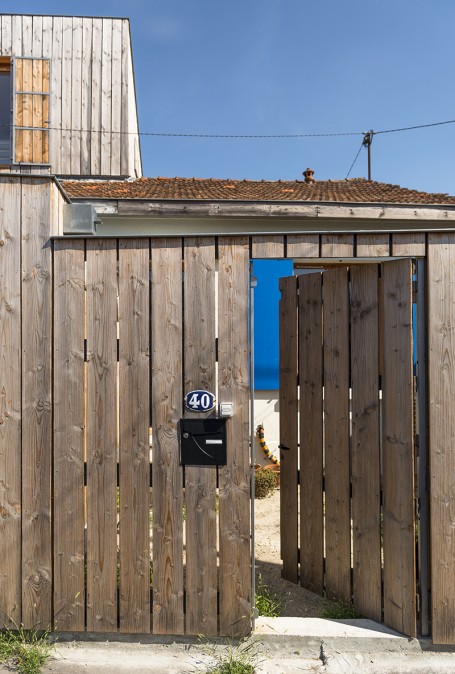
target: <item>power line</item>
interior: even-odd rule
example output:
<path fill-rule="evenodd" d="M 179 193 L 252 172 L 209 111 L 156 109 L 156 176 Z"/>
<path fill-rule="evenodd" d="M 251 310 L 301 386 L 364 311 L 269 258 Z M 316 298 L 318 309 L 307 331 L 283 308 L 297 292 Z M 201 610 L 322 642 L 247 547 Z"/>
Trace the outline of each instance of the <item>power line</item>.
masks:
<path fill-rule="evenodd" d="M 352 163 L 346 176 L 346 180 L 348 178 L 359 156 L 361 151 L 364 146 L 364 143 L 362 139 L 362 142 L 358 151 Z"/>
<path fill-rule="evenodd" d="M 157 137 L 175 137 L 190 138 L 213 139 L 281 139 L 304 138 L 339 137 L 366 135 L 364 131 L 338 132 L 314 133 L 306 133 L 286 134 L 282 133 L 272 134 L 249 134 L 205 133 L 165 132 L 109 130 L 97 129 L 79 129 L 50 126 L 50 127 L 35 129 L 41 131 L 58 131 L 70 133 L 99 133 L 140 136 Z M 369 132 L 374 135 L 407 131 L 452 124 L 455 124 L 455 119 L 431 123 L 373 131 Z M 33 127 L 28 127 L 22 130 L 33 131 Z M 10 124 L 0 124 L 1 127 L 10 127 Z"/>

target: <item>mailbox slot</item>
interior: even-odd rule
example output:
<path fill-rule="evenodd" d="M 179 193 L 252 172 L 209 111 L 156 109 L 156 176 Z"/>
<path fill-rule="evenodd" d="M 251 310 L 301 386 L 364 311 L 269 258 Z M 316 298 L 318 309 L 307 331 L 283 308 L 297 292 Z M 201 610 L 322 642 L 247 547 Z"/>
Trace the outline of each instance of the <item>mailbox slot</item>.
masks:
<path fill-rule="evenodd" d="M 201 466 L 206 465 L 217 466 L 226 464 L 226 418 L 215 418 L 200 419 L 191 418 L 179 420 L 180 465 L 186 465 Z"/>

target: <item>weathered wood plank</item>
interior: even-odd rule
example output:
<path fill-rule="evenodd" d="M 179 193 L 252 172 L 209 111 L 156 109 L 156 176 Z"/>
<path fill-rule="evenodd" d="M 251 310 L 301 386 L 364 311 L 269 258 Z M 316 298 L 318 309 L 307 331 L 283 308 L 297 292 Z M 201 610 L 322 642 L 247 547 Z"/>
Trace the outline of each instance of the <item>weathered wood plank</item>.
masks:
<path fill-rule="evenodd" d="M 416 636 L 416 616 L 415 593 L 416 589 L 415 566 L 414 456 L 413 435 L 413 376 L 412 353 L 412 269 L 410 260 L 390 261 L 382 265 L 383 393 L 382 435 L 383 443 L 384 592 L 384 621 L 386 625 L 410 636 Z"/>
<path fill-rule="evenodd" d="M 12 626 L 21 624 L 21 279 L 20 275 L 21 261 L 20 211 L 21 203 L 20 182 L 2 178 L 0 182 L 0 389 L 0 537 L 2 543 L 0 547 L 0 624 Z"/>
<path fill-rule="evenodd" d="M 120 241 L 119 252 L 119 432 L 120 490 L 119 540 L 120 556 L 120 628 L 121 632 L 150 633 L 150 533 L 149 504 L 150 491 L 149 460 L 149 415 L 150 411 L 149 392 L 150 388 L 149 365 L 149 240 L 124 239 Z"/>
<path fill-rule="evenodd" d="M 304 258 L 309 257 L 319 257 L 319 246 L 320 240 L 319 235 L 287 235 L 287 258 L 300 257 Z"/>
<path fill-rule="evenodd" d="M 116 383 L 117 375 L 117 265 L 116 240 L 87 240 L 86 282 L 87 286 L 87 398 L 86 441 L 87 465 L 87 630 L 92 631 L 117 631 L 117 520 L 116 497 L 117 469 L 116 443 L 117 419 Z"/>
<path fill-rule="evenodd" d="M 182 267 L 181 240 L 177 239 L 152 240 L 152 382 L 153 468 L 153 632 L 159 634 L 182 634 L 184 630 L 183 595 L 183 562 L 182 469 L 179 463 L 177 424 L 182 415 Z"/>
<path fill-rule="evenodd" d="M 12 55 L 12 19 L 11 15 L 2 15 L 1 20 L 1 42 L 0 49 L 1 55 Z"/>
<path fill-rule="evenodd" d="M 351 596 L 350 582 L 351 560 L 349 447 L 349 324 L 348 301 L 348 273 L 346 268 L 338 268 L 324 272 L 323 278 L 324 369 L 325 468 L 325 522 L 326 544 L 326 592 L 329 597 L 335 597 L 349 603 Z"/>
<path fill-rule="evenodd" d="M 33 53 L 33 15 L 24 15 L 21 17 L 22 21 L 22 55 L 28 57 L 32 57 Z"/>
<path fill-rule="evenodd" d="M 122 63 L 121 59 L 122 41 L 122 26 L 121 21 L 113 21 L 112 28 L 112 42 L 111 53 L 112 75 L 111 91 L 112 101 L 111 126 L 110 130 L 111 135 L 110 175 L 120 175 L 120 169 L 121 124 L 122 108 L 122 76 L 121 67 Z"/>
<path fill-rule="evenodd" d="M 322 273 L 299 275 L 299 371 L 300 393 L 300 584 L 312 591 L 322 595 L 323 589 L 324 548 L 323 513 L 323 368 L 322 353 L 323 345 L 322 322 Z"/>
<path fill-rule="evenodd" d="M 11 53 L 18 57 L 22 55 L 23 51 L 22 28 L 22 15 L 12 15 L 12 46 Z"/>
<path fill-rule="evenodd" d="M 42 65 L 42 92 L 50 92 L 50 60 L 43 60 Z M 50 127 L 50 96 L 42 96 L 42 119 L 43 127 Z M 44 163 L 49 163 L 49 131 L 42 131 L 42 150 L 41 161 Z"/>
<path fill-rule="evenodd" d="M 351 268 L 351 377 L 352 399 L 352 478 L 353 564 L 353 595 L 355 608 L 364 616 L 379 622 L 381 618 L 380 479 L 379 391 L 378 357 L 378 265 L 360 265 Z"/>
<path fill-rule="evenodd" d="M 298 409 L 297 372 L 298 368 L 297 313 L 297 277 L 280 278 L 281 298 L 279 304 L 279 349 L 280 371 L 279 407 L 280 411 L 280 445 L 286 449 L 280 449 L 280 479 L 281 555 L 283 562 L 282 577 L 294 583 L 298 583 L 298 448 Z"/>
<path fill-rule="evenodd" d="M 53 17 L 52 61 L 51 78 L 51 83 L 50 88 L 52 96 L 51 107 L 51 125 L 54 129 L 50 131 L 49 147 L 50 155 L 49 159 L 52 172 L 57 173 L 62 173 L 61 168 L 61 142 L 62 132 L 56 129 L 61 129 L 62 125 L 62 53 L 63 31 L 63 17 Z"/>
<path fill-rule="evenodd" d="M 389 234 L 357 234 L 357 242 L 356 253 L 357 257 L 381 257 L 389 255 Z"/>
<path fill-rule="evenodd" d="M 91 152 L 90 159 L 91 174 L 96 175 L 101 173 L 101 109 L 102 102 L 101 85 L 102 75 L 101 71 L 102 53 L 103 19 L 98 18 L 94 18 L 93 22 L 91 72 L 92 76 L 91 79 L 92 84 L 91 91 L 91 103 L 90 148 Z"/>
<path fill-rule="evenodd" d="M 251 627 L 250 490 L 249 425 L 248 314 L 249 275 L 248 271 L 249 247 L 247 238 L 219 237 L 218 310 L 219 370 L 219 402 L 233 402 L 235 413 L 227 424 L 228 464 L 219 469 L 220 566 L 220 632 L 225 635 L 238 635 L 249 634 Z"/>
<path fill-rule="evenodd" d="M 129 24 L 129 20 L 122 20 L 122 27 L 121 64 L 121 129 L 122 133 L 120 137 L 121 148 L 120 153 L 120 171 L 121 175 L 134 175 L 133 170 L 133 166 L 129 167 L 129 148 L 134 145 L 133 138 L 128 135 L 129 129 L 129 98 L 131 94 L 130 90 L 133 83 L 129 77 L 130 58 L 131 48 Z"/>
<path fill-rule="evenodd" d="M 50 211 L 50 182 L 44 179 L 22 178 L 22 311 L 21 315 L 22 331 L 22 572 L 22 623 L 28 628 L 39 625 L 44 629 L 50 625 L 52 596 L 51 502 L 50 498 L 51 470 L 51 318 L 52 307 L 51 286 Z"/>
<path fill-rule="evenodd" d="M 84 378 L 85 282 L 84 240 L 59 241 L 54 243 L 54 524 L 54 602 L 55 630 L 83 631 L 85 622 L 84 540 L 84 459 L 85 413 Z"/>
<path fill-rule="evenodd" d="M 252 258 L 280 258 L 284 257 L 284 236 L 252 236 Z"/>
<path fill-rule="evenodd" d="M 101 148 L 100 167 L 102 175 L 109 175 L 111 168 L 112 136 L 111 130 L 112 108 L 112 43 L 113 19 L 103 19 L 102 24 L 102 43 L 101 66 L 101 116 L 100 120 L 101 124 Z"/>
<path fill-rule="evenodd" d="M 350 234 L 333 234 L 329 235 L 321 235 L 321 257 L 334 257 L 339 258 L 354 257 L 354 237 Z"/>
<path fill-rule="evenodd" d="M 91 126 L 91 108 L 92 104 L 91 97 L 91 89 L 85 84 L 92 81 L 92 43 L 93 19 L 85 16 L 82 20 L 82 63 L 81 65 L 83 86 L 81 92 L 81 142 L 80 169 L 81 175 L 85 175 L 90 174 L 90 156 L 91 148 L 90 144 L 91 138 L 90 130 Z"/>
<path fill-rule="evenodd" d="M 70 173 L 76 175 L 81 172 L 81 133 L 82 95 L 82 88 L 86 89 L 88 82 L 82 81 L 82 58 L 83 36 L 83 21 L 81 17 L 73 17 L 72 36 L 72 52 L 71 95 L 71 127 L 72 131 L 71 142 Z"/>
<path fill-rule="evenodd" d="M 216 468 L 208 466 L 186 466 L 185 471 L 186 536 L 186 634 L 217 635 L 217 589 Z M 184 248 L 185 269 L 184 294 L 184 372 L 185 392 L 197 389 L 215 390 L 215 241 L 213 237 L 195 239 L 191 238 L 185 239 Z M 185 417 L 204 417 L 208 414 L 199 414 L 186 410 Z"/>
<path fill-rule="evenodd" d="M 425 233 L 413 232 L 408 233 L 398 233 L 392 235 L 392 256 L 405 256 L 409 255 L 414 256 L 425 256 L 426 252 L 426 237 Z"/>
<path fill-rule="evenodd" d="M 60 139 L 60 172 L 64 174 L 71 174 L 71 151 L 73 134 L 72 129 L 71 104 L 72 106 L 72 67 L 73 63 L 72 58 L 73 38 L 72 21 L 72 17 L 64 17 L 63 21 L 61 67 L 61 127 L 62 129 Z"/>
<path fill-rule="evenodd" d="M 453 412 L 453 401 L 455 397 L 454 357 L 455 351 L 454 329 L 455 323 L 455 297 L 453 291 L 455 284 L 455 233 L 437 233 L 428 235 L 428 326 L 429 428 L 430 491 L 430 512 L 431 516 L 430 535 L 432 615 L 432 640 L 438 644 L 455 644 L 455 585 L 454 572 L 455 546 L 455 416 Z"/>

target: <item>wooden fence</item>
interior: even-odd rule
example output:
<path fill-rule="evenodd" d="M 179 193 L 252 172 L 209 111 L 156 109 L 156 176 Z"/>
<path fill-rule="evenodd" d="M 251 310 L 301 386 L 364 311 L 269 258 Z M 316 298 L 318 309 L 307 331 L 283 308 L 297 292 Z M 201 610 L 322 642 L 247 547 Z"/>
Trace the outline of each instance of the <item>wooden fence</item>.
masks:
<path fill-rule="evenodd" d="M 52 509 L 43 524 L 52 520 L 52 545 L 40 529 L 24 541 L 22 596 L 2 594 L 2 613 L 29 627 L 52 625 L 56 630 L 169 634 L 242 635 L 251 630 L 250 471 L 248 420 L 248 271 L 249 249 L 247 239 L 219 239 L 217 252 L 213 238 L 177 240 L 124 239 L 58 240 L 53 243 L 53 330 L 45 332 L 52 351 L 53 407 L 53 444 L 44 444 L 46 455 L 37 457 L 38 465 L 49 471 Z M 228 448 L 226 466 L 181 467 L 176 424 L 183 415 L 183 391 L 206 387 L 215 392 L 219 401 L 233 401 L 237 414 L 227 422 Z M 10 537 L 8 548 L 2 547 L 2 561 L 20 571 L 20 541 Z M 23 483 L 24 503 L 28 503 L 27 484 L 33 489 L 30 497 L 45 500 L 39 474 Z M 35 544 L 39 552 L 39 573 L 27 574 L 27 558 Z M 24 529 L 33 523 L 33 506 L 23 513 Z M 24 469 L 33 473 L 37 464 L 30 461 Z M 215 292 L 218 296 L 218 316 L 215 309 Z M 32 306 L 39 309 L 39 295 Z"/>
<path fill-rule="evenodd" d="M 280 405 L 281 415 L 282 553 L 284 577 L 315 592 L 350 603 L 363 615 L 411 636 L 416 635 L 416 544 L 414 476 L 414 428 L 412 305 L 412 271 L 410 259 L 391 262 L 344 267 L 282 279 L 280 313 L 281 359 Z"/>

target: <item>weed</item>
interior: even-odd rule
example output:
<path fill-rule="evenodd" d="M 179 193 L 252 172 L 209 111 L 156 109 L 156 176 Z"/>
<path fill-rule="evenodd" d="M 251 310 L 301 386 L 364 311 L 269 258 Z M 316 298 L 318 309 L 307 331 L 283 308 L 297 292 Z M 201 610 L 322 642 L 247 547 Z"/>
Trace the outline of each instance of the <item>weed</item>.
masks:
<path fill-rule="evenodd" d="M 270 493 L 274 490 L 277 485 L 277 477 L 275 473 L 271 470 L 266 468 L 259 468 L 255 470 L 255 498 L 264 498 Z"/>
<path fill-rule="evenodd" d="M 340 600 L 335 602 L 327 601 L 325 609 L 322 611 L 321 616 L 322 618 L 331 619 L 354 619 L 363 617 L 355 608 L 352 603 L 346 604 Z"/>
<path fill-rule="evenodd" d="M 21 626 L 14 630 L 8 629 L 0 629 L 0 661 L 14 667 L 21 674 L 39 674 L 50 655 L 52 646 L 48 639 L 49 635 L 49 631 L 41 632 L 36 629 L 26 630 Z"/>
<path fill-rule="evenodd" d="M 211 656 L 214 662 L 206 667 L 205 674 L 254 674 L 258 659 L 257 644 L 254 642 L 241 643 L 237 646 L 230 644 L 227 648 L 219 645 L 212 646 L 209 650 Z"/>
<path fill-rule="evenodd" d="M 267 585 L 263 583 L 262 576 L 259 574 L 255 595 L 255 606 L 260 616 L 271 617 L 277 617 L 280 615 L 281 603 L 277 595 L 271 591 Z"/>

